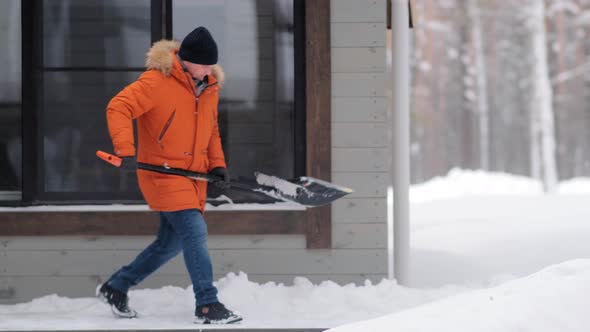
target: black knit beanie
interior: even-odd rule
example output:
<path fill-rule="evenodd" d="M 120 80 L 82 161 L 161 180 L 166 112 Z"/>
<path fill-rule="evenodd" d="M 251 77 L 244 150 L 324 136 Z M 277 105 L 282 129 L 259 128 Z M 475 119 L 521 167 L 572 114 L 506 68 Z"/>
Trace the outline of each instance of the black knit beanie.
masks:
<path fill-rule="evenodd" d="M 182 42 L 178 54 L 182 60 L 193 63 L 207 65 L 212 65 L 217 63 L 218 59 L 218 52 L 216 43 L 208 30 L 204 27 L 198 27 L 187 35 Z"/>

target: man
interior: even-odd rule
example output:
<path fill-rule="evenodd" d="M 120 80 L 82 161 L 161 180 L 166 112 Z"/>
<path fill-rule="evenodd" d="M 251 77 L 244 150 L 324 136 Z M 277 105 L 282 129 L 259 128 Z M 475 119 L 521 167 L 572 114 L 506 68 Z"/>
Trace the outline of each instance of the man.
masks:
<path fill-rule="evenodd" d="M 130 287 L 135 286 L 182 250 L 186 267 L 191 279 L 196 300 L 195 323 L 232 323 L 242 320 L 239 315 L 230 311 L 218 301 L 207 244 L 207 227 L 203 217 L 208 183 L 172 175 L 168 175 L 137 169 L 136 161 L 214 174 L 224 179 L 215 184 L 222 187 L 229 186 L 229 177 L 221 144 L 218 127 L 218 93 L 224 78 L 222 69 L 217 65 L 218 55 L 216 43 L 206 28 L 199 27 L 186 36 L 181 43 L 165 40 L 155 43 L 148 53 L 146 62 L 147 70 L 133 83 L 126 87 L 109 102 L 107 109 L 107 122 L 115 153 L 123 159 L 121 167 L 128 171 L 137 171 L 138 181 L 142 194 L 152 210 L 159 211 L 161 222 L 156 240 L 139 254 L 133 262 L 117 271 L 97 290 L 97 297 L 108 303 L 116 316 L 132 318 L 138 314 L 129 307 L 127 293 Z M 137 119 L 138 141 L 137 160 L 134 142 L 132 119 Z"/>

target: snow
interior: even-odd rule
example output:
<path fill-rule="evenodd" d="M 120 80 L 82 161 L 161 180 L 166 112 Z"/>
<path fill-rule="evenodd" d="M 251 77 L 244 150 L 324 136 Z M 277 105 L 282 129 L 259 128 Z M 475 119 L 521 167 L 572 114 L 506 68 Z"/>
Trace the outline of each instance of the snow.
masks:
<path fill-rule="evenodd" d="M 438 331 L 469 332 L 473 331 L 484 332 L 500 331 L 507 332 L 511 331 L 526 332 L 552 331 L 585 332 L 590 328 L 590 316 L 586 314 L 590 300 L 587 295 L 590 291 L 590 259 L 569 261 L 546 269 L 528 277 L 506 283 L 497 287 L 474 291 L 434 302 L 417 308 L 390 315 L 366 322 L 355 323 L 330 330 L 336 332 L 379 331 L 397 331 L 427 332 Z"/>
<path fill-rule="evenodd" d="M 320 179 L 304 176 L 303 176 L 299 178 L 300 185 L 303 187 L 307 187 L 314 184 L 316 185 L 320 185 L 322 187 L 326 189 L 331 189 L 348 193 L 350 193 L 354 192 L 354 190 L 350 188 L 331 183 Z"/>
<path fill-rule="evenodd" d="M 261 173 L 256 173 L 256 180 L 258 184 L 275 188 L 284 195 L 293 197 L 297 197 L 297 189 L 301 187 L 297 185 L 290 182 L 274 176 L 268 175 Z"/>
<path fill-rule="evenodd" d="M 470 196 L 495 195 L 509 196 L 520 195 L 538 195 L 542 194 L 542 185 L 539 181 L 522 176 L 509 175 L 501 173 L 489 173 L 477 170 L 473 171 L 456 169 L 452 169 L 446 177 L 436 177 L 425 183 L 412 186 L 410 190 L 410 198 L 413 203 L 417 203 L 445 199 L 458 198 Z"/>
<path fill-rule="evenodd" d="M 350 284 L 342 286 L 328 280 L 316 286 L 306 278 L 296 277 L 292 286 L 272 283 L 260 284 L 248 280 L 247 275 L 242 272 L 238 275 L 231 273 L 216 282 L 219 292 L 220 300 L 230 308 L 236 309 L 247 319 L 244 323 L 232 327 L 247 328 L 276 328 L 288 326 L 290 328 L 327 328 L 351 322 L 382 316 L 394 311 L 399 311 L 433 301 L 459 292 L 460 288 L 451 286 L 433 290 L 424 290 L 401 287 L 393 281 L 384 280 L 374 286 L 368 282 L 360 286 Z M 183 288 L 168 286 L 155 290 L 130 290 L 130 305 L 141 314 L 140 319 L 126 320 L 113 318 L 107 306 L 92 298 L 73 299 L 51 295 L 40 298 L 28 303 L 13 305 L 0 305 L 0 330 L 97 329 L 195 329 L 191 319 L 195 307 L 192 287 Z"/>
<path fill-rule="evenodd" d="M 559 187 L 558 192 L 562 194 L 586 194 L 590 192 L 590 179 L 579 178 L 581 179 L 574 179 L 562 182 Z"/>
<path fill-rule="evenodd" d="M 445 177 L 436 177 L 425 183 L 412 186 L 410 190 L 410 198 L 413 203 L 418 203 L 437 200 L 466 197 L 491 196 L 544 196 L 542 183 L 540 181 L 523 176 L 513 175 L 502 173 L 487 172 L 479 170 L 470 170 L 452 169 Z M 590 179 L 586 178 L 578 178 L 561 182 L 558 186 L 557 193 L 570 195 L 581 194 L 590 195 Z"/>
<path fill-rule="evenodd" d="M 245 273 L 229 274 L 217 281 L 221 301 L 242 314 L 246 320 L 236 328 L 308 327 L 333 328 L 336 332 L 359 331 L 536 331 L 590 331 L 590 317 L 585 312 L 590 304 L 590 228 L 590 211 L 587 207 L 590 196 L 590 179 L 574 179 L 560 183 L 556 194 L 544 195 L 540 181 L 520 176 L 454 169 L 445 176 L 411 188 L 412 218 L 411 288 L 397 285 L 395 281 L 383 280 L 377 283 L 339 285 L 328 280 L 314 285 L 307 278 L 295 277 L 292 285 L 251 282 Z M 168 286 L 160 289 L 134 290 L 130 292 L 131 304 L 142 314 L 139 320 L 114 320 L 108 308 L 93 298 L 65 298 L 54 294 L 39 298 L 31 302 L 14 305 L 0 305 L 0 330 L 139 329 L 195 329 L 192 318 L 194 308 L 192 289 Z"/>
<path fill-rule="evenodd" d="M 590 196 L 586 195 L 539 195 L 524 196 L 514 195 L 512 196 L 484 196 L 427 202 L 419 204 L 412 209 L 412 239 L 411 274 L 412 286 L 425 287 L 436 287 L 448 284 L 459 284 L 474 287 L 484 287 L 494 285 L 502 281 L 531 274 L 547 266 L 578 258 L 590 258 L 590 222 L 590 212 L 587 206 Z"/>

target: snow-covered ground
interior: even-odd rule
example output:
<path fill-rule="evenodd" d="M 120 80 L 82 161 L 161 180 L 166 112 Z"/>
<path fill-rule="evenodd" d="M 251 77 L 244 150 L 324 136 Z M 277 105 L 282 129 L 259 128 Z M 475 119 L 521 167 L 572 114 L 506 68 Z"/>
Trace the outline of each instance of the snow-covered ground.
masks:
<path fill-rule="evenodd" d="M 549 331 L 586 332 L 590 330 L 590 317 L 587 312 L 590 301 L 587 296 L 590 292 L 590 258 L 570 261 L 550 267 L 530 276 L 505 283 L 497 287 L 472 291 L 430 303 L 422 306 L 392 314 L 372 320 L 349 324 L 330 330 L 336 332 L 381 331 L 395 331 L 430 332 L 434 331 L 465 332 L 523 332 L 528 331 L 540 332 Z"/>
<path fill-rule="evenodd" d="M 465 171 L 453 170 L 447 177 L 434 179 L 411 189 L 412 211 L 411 240 L 412 246 L 411 273 L 412 287 L 436 287 L 449 284 L 459 284 L 473 287 L 492 286 L 496 283 L 531 274 L 551 265 L 578 258 L 590 258 L 590 179 L 571 180 L 560 184 L 557 195 L 543 195 L 540 182 L 526 178 L 502 174 L 493 174 L 476 171 Z"/>
<path fill-rule="evenodd" d="M 543 195 L 538 181 L 509 175 L 453 170 L 449 175 L 412 188 L 412 288 L 401 287 L 393 281 L 385 280 L 377 284 L 339 285 L 329 281 L 314 285 L 304 278 L 296 278 L 292 287 L 272 283 L 260 284 L 249 281 L 244 274 L 231 274 L 217 281 L 221 300 L 244 315 L 245 322 L 237 327 L 249 328 L 288 327 L 336 327 L 333 331 L 503 331 L 590 331 L 590 316 L 585 312 L 590 305 L 590 233 L 590 179 L 576 179 L 561 184 L 557 195 Z M 131 303 L 143 316 L 138 320 L 114 320 L 106 306 L 91 298 L 72 299 L 51 295 L 26 303 L 0 307 L 0 330 L 67 329 L 194 329 L 191 319 L 193 308 L 192 290 L 174 287 L 130 292 Z"/>

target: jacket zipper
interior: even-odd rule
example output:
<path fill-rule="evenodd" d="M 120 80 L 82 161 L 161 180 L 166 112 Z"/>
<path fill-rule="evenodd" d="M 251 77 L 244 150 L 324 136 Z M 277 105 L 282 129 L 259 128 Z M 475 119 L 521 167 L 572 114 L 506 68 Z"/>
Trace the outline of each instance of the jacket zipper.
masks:
<path fill-rule="evenodd" d="M 158 138 L 158 142 L 160 145 L 162 141 L 171 124 L 173 119 L 175 115 L 176 110 L 174 110 L 168 119 Z"/>
<path fill-rule="evenodd" d="M 197 96 L 197 89 L 191 81 L 188 73 L 185 73 L 185 77 L 190 87 L 194 87 L 193 92 L 194 97 L 195 95 L 195 116 L 197 116 L 195 120 L 195 135 L 193 141 L 193 152 L 196 145 L 197 133 L 198 125 L 198 111 L 199 97 L 201 96 Z M 219 84 L 216 81 L 215 83 L 209 84 L 205 88 L 201 93 L 201 94 L 211 86 Z"/>
<path fill-rule="evenodd" d="M 197 117 L 197 119 L 195 121 L 195 137 L 193 143 L 193 152 L 194 152 L 196 144 L 197 135 L 198 121 L 198 116 L 199 110 L 198 112 L 199 101 L 199 97 L 201 96 L 196 96 L 196 93 L 195 95 L 196 98 L 195 103 L 195 108 L 196 106 L 195 112 L 196 110 L 195 114 Z M 210 85 L 209 83 L 201 93 L 201 95 L 210 87 L 219 83 L 217 82 L 211 84 Z M 208 164 L 208 160 L 207 163 L 205 164 Z"/>
<path fill-rule="evenodd" d="M 195 95 L 195 96 L 197 100 L 197 102 L 202 94 L 203 96 L 203 94 L 206 90 L 212 86 L 219 84 L 217 83 L 219 82 L 214 82 L 216 83 L 209 84 L 204 88 L 199 96 L 198 97 L 195 92 Z M 196 88 L 197 90 L 199 89 L 197 88 Z"/>

